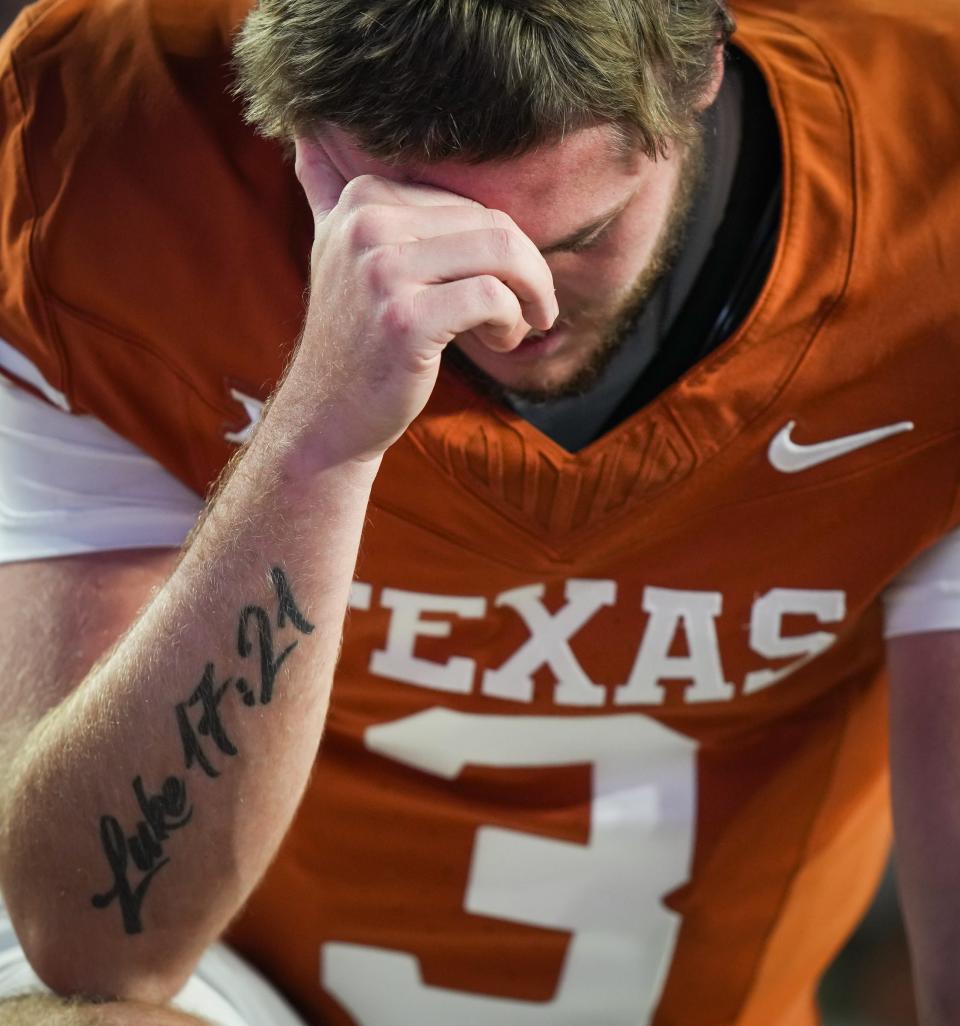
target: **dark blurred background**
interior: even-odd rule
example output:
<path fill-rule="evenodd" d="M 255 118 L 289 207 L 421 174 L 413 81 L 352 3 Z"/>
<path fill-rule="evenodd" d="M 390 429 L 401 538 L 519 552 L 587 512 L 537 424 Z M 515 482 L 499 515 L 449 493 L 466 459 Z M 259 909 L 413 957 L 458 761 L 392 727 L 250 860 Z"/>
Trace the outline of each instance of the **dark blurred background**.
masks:
<path fill-rule="evenodd" d="M 820 992 L 825 1026 L 917 1026 L 907 945 L 900 912 L 892 865 L 869 913 L 824 980 Z"/>
<path fill-rule="evenodd" d="M 5 30 L 20 10 L 28 4 L 19 0 L 0 0 L 0 26 L 0 31 Z"/>

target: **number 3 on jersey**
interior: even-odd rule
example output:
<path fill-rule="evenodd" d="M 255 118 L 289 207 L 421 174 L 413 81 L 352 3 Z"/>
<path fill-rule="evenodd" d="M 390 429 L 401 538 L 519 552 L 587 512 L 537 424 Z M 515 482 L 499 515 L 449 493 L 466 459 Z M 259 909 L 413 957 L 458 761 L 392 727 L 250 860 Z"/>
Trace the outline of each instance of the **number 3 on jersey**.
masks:
<path fill-rule="evenodd" d="M 489 826 L 478 829 L 465 905 L 469 912 L 573 933 L 556 993 L 548 1003 L 482 996 L 425 984 L 413 955 L 332 942 L 323 948 L 323 984 L 362 1026 L 395 1026 L 399 1022 L 430 1026 L 584 1026 L 645 1026 L 657 1006 L 675 944 L 681 918 L 663 905 L 663 896 L 686 882 L 692 858 L 695 820 L 696 743 L 647 717 L 629 714 L 593 717 L 518 717 L 473 715 L 437 708 L 366 731 L 367 747 L 400 763 L 452 780 L 469 764 L 491 767 L 541 767 L 590 764 L 594 771 L 589 843 L 581 845 Z"/>

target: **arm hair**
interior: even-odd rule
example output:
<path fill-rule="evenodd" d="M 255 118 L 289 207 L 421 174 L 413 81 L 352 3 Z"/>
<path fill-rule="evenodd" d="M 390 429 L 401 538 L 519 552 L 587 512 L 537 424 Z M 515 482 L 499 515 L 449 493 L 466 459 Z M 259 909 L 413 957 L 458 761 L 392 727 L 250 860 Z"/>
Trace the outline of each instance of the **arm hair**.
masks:
<path fill-rule="evenodd" d="M 0 999 L 0 1026 L 214 1026 L 210 1022 L 167 1007 L 146 1005 L 139 1002 L 117 1002 L 95 1003 L 76 998 L 64 999 L 51 994 L 27 993 Z"/>

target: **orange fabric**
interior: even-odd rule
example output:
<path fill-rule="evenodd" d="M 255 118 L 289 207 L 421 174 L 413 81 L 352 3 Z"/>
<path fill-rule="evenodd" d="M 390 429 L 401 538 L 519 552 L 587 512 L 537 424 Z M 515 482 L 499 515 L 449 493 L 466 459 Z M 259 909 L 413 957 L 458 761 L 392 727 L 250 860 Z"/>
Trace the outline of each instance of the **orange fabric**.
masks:
<path fill-rule="evenodd" d="M 960 52 L 953 2 L 829 3 L 743 5 L 736 40 L 763 70 L 783 133 L 785 188 L 782 237 L 769 282 L 739 332 L 648 407 L 580 454 L 572 455 L 446 374 L 423 416 L 387 456 L 374 495 L 327 733 L 304 804 L 278 858 L 231 932 L 232 940 L 322 1026 L 459 1023 L 637 1026 L 810 1026 L 817 977 L 861 913 L 887 850 L 885 703 L 878 595 L 901 568 L 959 519 L 958 474 L 960 327 L 953 270 L 960 265 L 957 99 L 950 87 Z M 225 437 L 247 423 L 231 387 L 260 400 L 268 396 L 299 329 L 310 240 L 310 216 L 278 147 L 251 136 L 227 92 L 226 37 L 245 5 L 150 0 L 46 0 L 6 39 L 0 189 L 0 333 L 31 358 L 80 411 L 92 411 L 202 493 L 234 450 Z M 792 419 L 797 441 L 808 444 L 909 420 L 913 429 L 793 476 L 776 472 L 766 457 L 771 439 Z M 602 974 L 654 923 L 664 928 L 635 958 L 637 981 Z M 631 838 L 630 862 L 602 845 L 621 831 Z M 601 868 L 580 879 L 578 859 Z M 640 980 L 654 955 L 664 964 Z"/>

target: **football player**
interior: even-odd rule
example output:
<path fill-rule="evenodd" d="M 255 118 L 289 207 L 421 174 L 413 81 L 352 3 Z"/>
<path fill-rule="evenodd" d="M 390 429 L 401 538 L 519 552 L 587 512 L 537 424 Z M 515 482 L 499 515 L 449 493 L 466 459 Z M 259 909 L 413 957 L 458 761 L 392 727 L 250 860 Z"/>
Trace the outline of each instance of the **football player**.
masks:
<path fill-rule="evenodd" d="M 900 860 L 925 1026 L 957 1019 L 953 851 L 960 847 L 954 744 L 960 642 L 956 265 L 960 249 L 957 108 L 950 88 L 960 49 L 953 3 L 744 4 L 733 19 L 716 1 L 265 0 L 251 13 L 248 0 L 43 0 L 4 39 L 0 183 L 0 398 L 4 779 L 0 881 L 26 960 L 55 993 L 164 1004 L 188 982 L 208 946 L 223 934 L 313 1022 L 327 1026 L 811 1025 L 818 977 L 861 914 L 887 855 L 887 706 Z"/>

